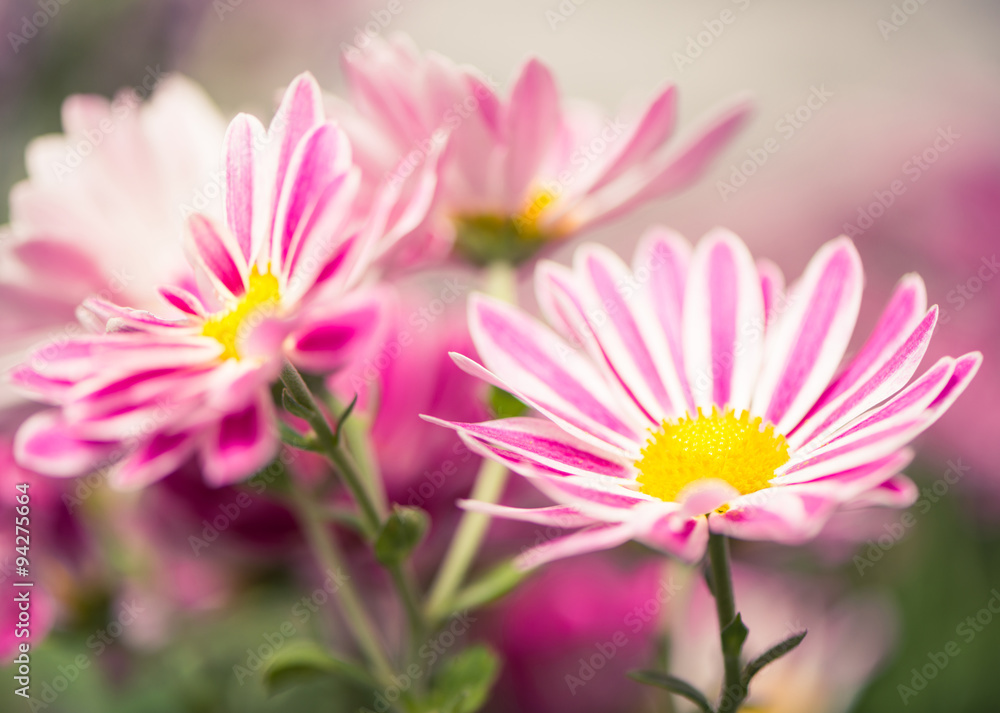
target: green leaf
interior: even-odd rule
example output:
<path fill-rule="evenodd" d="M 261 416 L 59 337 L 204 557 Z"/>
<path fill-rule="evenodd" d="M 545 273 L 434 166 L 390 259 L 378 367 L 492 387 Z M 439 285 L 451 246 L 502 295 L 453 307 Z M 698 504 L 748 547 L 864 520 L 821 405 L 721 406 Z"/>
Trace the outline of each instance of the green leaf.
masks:
<path fill-rule="evenodd" d="M 314 436 L 301 433 L 282 421 L 278 420 L 277 424 L 282 442 L 297 449 L 318 452 L 322 450 Z"/>
<path fill-rule="evenodd" d="M 515 567 L 512 560 L 503 562 L 457 593 L 451 605 L 451 611 L 459 611 L 476 608 L 495 600 L 507 593 L 520 583 L 530 573 Z"/>
<path fill-rule="evenodd" d="M 302 640 L 292 642 L 277 652 L 262 672 L 264 685 L 269 695 L 318 677 L 333 676 L 366 690 L 371 690 L 377 688 L 376 684 L 365 671 L 356 665 L 336 658 L 315 642 Z"/>
<path fill-rule="evenodd" d="M 499 662 L 497 657 L 487 646 L 477 645 L 465 650 L 445 662 L 433 679 L 429 699 L 432 709 L 440 713 L 475 713 L 486 703 L 489 692 L 499 674 Z"/>
<path fill-rule="evenodd" d="M 733 621 L 728 624 L 721 632 L 721 639 L 723 651 L 736 655 L 738 655 L 748 635 L 748 630 L 742 621 L 741 616 L 738 612 Z"/>
<path fill-rule="evenodd" d="M 665 673 L 653 670 L 637 670 L 628 672 L 629 677 L 640 683 L 665 689 L 694 703 L 705 713 L 714 713 L 712 706 L 705 696 L 691 684 L 681 679 Z"/>
<path fill-rule="evenodd" d="M 374 545 L 376 558 L 382 563 L 388 565 L 397 564 L 405 560 L 422 539 L 427 530 L 429 519 L 426 512 L 417 508 L 403 507 L 396 505 L 379 532 Z"/>
<path fill-rule="evenodd" d="M 333 434 L 335 442 L 339 444 L 341 432 L 345 423 L 355 408 L 358 401 L 358 394 L 355 393 L 354 397 L 337 420 Z"/>
<path fill-rule="evenodd" d="M 282 406 L 287 412 L 297 417 L 304 419 L 309 419 L 313 414 L 312 409 L 301 403 L 286 389 L 282 391 Z"/>
<path fill-rule="evenodd" d="M 782 657 L 793 650 L 802 642 L 808 631 L 803 631 L 793 635 L 773 646 L 749 663 L 744 670 L 741 677 L 741 683 L 746 688 L 755 675 L 768 664 Z"/>

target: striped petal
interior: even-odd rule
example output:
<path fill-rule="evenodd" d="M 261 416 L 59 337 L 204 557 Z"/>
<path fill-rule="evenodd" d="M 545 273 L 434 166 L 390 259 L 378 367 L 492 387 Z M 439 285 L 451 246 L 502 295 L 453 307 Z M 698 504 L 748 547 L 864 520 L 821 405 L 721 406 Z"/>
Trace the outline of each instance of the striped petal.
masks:
<path fill-rule="evenodd" d="M 505 197 L 509 207 L 517 207 L 526 194 L 535 178 L 558 128 L 561 117 L 558 92 L 550 72 L 542 63 L 531 58 L 522 70 L 513 88 L 507 109 L 506 124 L 506 136 L 507 150 L 504 175 Z"/>
<path fill-rule="evenodd" d="M 799 283 L 790 290 L 788 309 L 768 335 L 763 367 L 754 396 L 753 410 L 775 425 L 779 432 L 788 433 L 806 414 L 828 385 L 843 357 L 853 332 L 860 306 L 863 278 L 860 258 L 851 242 L 845 238 L 832 241 L 823 246 L 811 261 Z"/>
<path fill-rule="evenodd" d="M 633 443 L 638 429 L 626 423 L 605 405 L 614 402 L 604 381 L 591 363 L 543 325 L 505 303 L 474 294 L 470 301 L 470 330 L 473 340 L 487 367 L 520 396 L 524 395 L 535 406 L 585 439 L 597 436 L 610 443 L 626 447 Z M 460 361 L 464 369 L 468 363 Z"/>
<path fill-rule="evenodd" d="M 763 345 L 763 299 L 757 270 L 745 245 L 732 233 L 718 228 L 705 237 L 695 250 L 685 293 L 683 325 L 685 366 L 695 405 L 699 407 L 728 406 L 740 411 L 748 408 L 755 378 L 759 369 Z"/>

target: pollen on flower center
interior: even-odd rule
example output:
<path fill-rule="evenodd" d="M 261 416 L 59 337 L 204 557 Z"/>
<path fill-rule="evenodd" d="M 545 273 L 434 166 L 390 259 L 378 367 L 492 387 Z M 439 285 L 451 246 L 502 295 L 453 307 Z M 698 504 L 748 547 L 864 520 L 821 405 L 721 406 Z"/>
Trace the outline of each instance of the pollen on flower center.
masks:
<path fill-rule="evenodd" d="M 223 345 L 224 349 L 222 359 L 241 359 L 236 344 L 244 323 L 249 317 L 272 310 L 280 300 L 279 280 L 268 271 L 261 275 L 255 265 L 249 276 L 247 290 L 241 299 L 227 310 L 215 314 L 208 318 L 204 324 L 201 334 L 215 339 Z"/>
<path fill-rule="evenodd" d="M 764 425 L 760 417 L 751 419 L 746 411 L 737 416 L 731 408 L 722 413 L 714 406 L 711 415 L 704 415 L 699 407 L 697 417 L 684 416 L 676 420 L 664 421 L 661 427 L 653 431 L 636 465 L 640 472 L 637 481 L 642 492 L 666 501 L 674 501 L 685 486 L 702 479 L 713 478 L 726 481 L 743 495 L 768 487 L 777 469 L 789 460 L 788 446 L 783 435 L 775 433 L 773 424 Z"/>

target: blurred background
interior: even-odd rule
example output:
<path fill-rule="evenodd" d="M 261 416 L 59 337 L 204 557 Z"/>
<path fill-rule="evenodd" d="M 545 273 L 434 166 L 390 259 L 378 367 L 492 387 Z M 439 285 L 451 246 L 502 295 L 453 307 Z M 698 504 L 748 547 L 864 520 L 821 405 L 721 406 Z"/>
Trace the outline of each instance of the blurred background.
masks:
<path fill-rule="evenodd" d="M 644 226 L 661 222 L 694 239 L 718 224 L 742 235 L 755 255 L 772 259 L 793 279 L 820 244 L 844 232 L 854 237 L 864 260 L 868 282 L 858 338 L 870 328 L 899 276 L 917 270 L 927 281 L 929 302 L 942 306 L 942 320 L 926 361 L 979 348 L 986 362 L 971 390 L 918 445 L 919 459 L 908 471 L 926 491 L 913 511 L 916 527 L 901 526 L 901 512 L 837 521 L 817 546 L 806 552 L 744 546 L 736 555 L 755 566 L 782 566 L 851 596 L 877 597 L 884 604 L 885 656 L 852 705 L 856 711 L 996 711 L 1000 691 L 1000 464 L 1000 319 L 1000 3 L 984 0 L 846 0 L 811 4 L 784 0 L 720 0 L 664 3 L 653 0 L 394 0 L 393 14 L 384 0 L 0 0 L 0 188 L 4 194 L 25 175 L 24 150 L 31 137 L 61 130 L 60 104 L 71 93 L 108 95 L 178 71 L 201 83 L 226 116 L 243 109 L 269 117 L 278 92 L 298 71 L 311 70 L 327 90 L 341 90 L 340 52 L 365 43 L 365 34 L 409 33 L 420 46 L 476 66 L 503 85 L 528 56 L 538 55 L 554 69 L 564 94 L 600 103 L 610 112 L 646 98 L 667 81 L 679 84 L 682 132 L 702 114 L 736 93 L 750 92 L 757 107 L 752 123 L 698 186 L 587 236 L 629 256 Z M 176 633 L 130 631 L 72 682 L 73 696 L 56 695 L 47 709 L 80 711 L 283 710 L 342 694 L 320 686 L 267 699 L 255 681 L 242 681 L 232 667 L 284 620 L 295 600 L 283 569 L 291 551 L 284 514 L 255 511 L 240 526 L 275 553 L 233 597 L 217 572 L 187 572 L 204 597 Z M 508 603 L 485 613 L 471 635 L 491 640 L 510 654 L 494 710 L 629 711 L 650 703 L 619 675 L 658 647 L 654 627 L 640 626 L 627 652 L 589 688 L 577 692 L 564 678 L 577 673 L 577 661 L 620 628 L 632 605 L 622 597 L 654 598 L 664 577 L 641 551 L 625 550 L 614 558 L 582 558 L 546 588 L 534 580 Z M 69 624 L 58 628 L 36 656 L 35 682 L 55 681 L 81 652 L 94 652 L 87 639 L 108 619 L 109 604 L 96 593 Z M 921 671 L 951 641 L 961 652 L 924 681 Z M 25 710 L 4 678 L 0 709 Z M 790 711 L 832 710 L 802 699 Z M 237 561 L 248 556 L 245 541 L 226 553 Z M 567 261 L 573 245 L 565 245 L 554 256 Z"/>

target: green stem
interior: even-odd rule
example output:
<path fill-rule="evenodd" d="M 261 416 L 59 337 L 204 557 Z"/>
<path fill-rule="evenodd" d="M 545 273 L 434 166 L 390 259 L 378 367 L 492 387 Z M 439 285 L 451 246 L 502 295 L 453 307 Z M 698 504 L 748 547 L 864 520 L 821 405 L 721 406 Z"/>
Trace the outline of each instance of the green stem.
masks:
<path fill-rule="evenodd" d="M 343 423 L 342 434 L 362 476 L 361 481 L 366 486 L 369 496 L 380 519 L 384 520 L 388 512 L 388 502 L 383 480 L 370 436 L 370 423 L 368 417 L 355 411 Z M 335 412 L 342 413 L 346 407 L 332 394 L 328 398 L 328 402 Z"/>
<path fill-rule="evenodd" d="M 365 487 L 348 457 L 339 446 L 338 436 L 334 434 L 308 387 L 297 370 L 291 363 L 286 361 L 281 372 L 281 379 L 284 385 L 295 401 L 308 410 L 306 419 L 312 428 L 323 453 L 334 465 L 361 511 L 362 521 L 369 539 L 375 539 L 382 521 Z"/>
<path fill-rule="evenodd" d="M 346 569 L 337 546 L 323 519 L 323 515 L 311 495 L 304 492 L 292 479 L 292 497 L 301 527 L 317 561 L 324 570 L 334 574 L 344 573 L 336 593 L 346 625 L 365 656 L 374 669 L 377 677 L 384 684 L 392 683 L 393 669 L 380 643 L 376 630 Z"/>
<path fill-rule="evenodd" d="M 725 631 L 736 619 L 737 615 L 731 573 L 728 537 L 712 532 L 709 537 L 708 550 L 711 569 L 713 589 L 720 632 L 720 641 L 723 655 L 725 676 L 721 699 L 718 709 L 719 713 L 733 713 L 738 710 L 746 696 L 740 681 L 741 677 L 740 654 L 742 647 L 742 641 L 734 646 L 732 638 L 725 635 Z"/>
<path fill-rule="evenodd" d="M 384 518 L 380 513 L 386 506 L 375 499 L 382 490 L 376 482 L 382 482 L 369 446 L 358 446 L 364 454 L 361 461 L 368 460 L 367 477 L 363 477 L 340 444 L 338 434 L 333 433 L 307 385 L 293 365 L 286 361 L 281 374 L 282 381 L 296 402 L 308 411 L 306 418 L 315 432 L 317 441 L 323 453 L 329 458 L 344 481 L 361 511 L 360 523 L 364 533 L 372 542 L 380 531 Z M 414 577 L 404 564 L 387 566 L 406 611 L 414 644 L 422 640 L 426 626 Z M 367 434 L 358 431 L 358 425 L 349 416 L 342 432 L 349 438 L 368 443 Z"/>
<path fill-rule="evenodd" d="M 462 517 L 428 596 L 426 607 L 427 617 L 436 622 L 450 611 L 450 603 L 458 589 L 462 584 L 489 525 L 490 516 L 483 513 L 466 511 Z M 495 503 L 499 498 L 507 481 L 508 473 L 506 467 L 495 461 L 484 459 L 479 470 L 470 498 L 482 502 Z"/>

